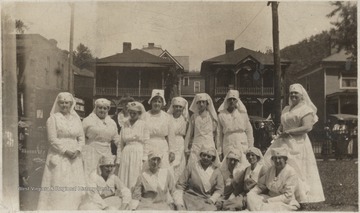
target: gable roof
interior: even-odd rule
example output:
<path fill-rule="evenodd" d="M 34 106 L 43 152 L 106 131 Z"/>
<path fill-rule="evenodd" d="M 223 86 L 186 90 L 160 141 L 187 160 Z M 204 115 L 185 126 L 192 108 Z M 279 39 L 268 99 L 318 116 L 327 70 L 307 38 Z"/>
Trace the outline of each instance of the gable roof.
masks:
<path fill-rule="evenodd" d="M 135 49 L 124 52 L 125 53 L 120 53 L 103 58 L 97 60 L 97 64 L 118 64 L 119 66 L 122 64 L 129 64 L 129 63 L 133 65 L 140 64 L 138 65 L 145 64 L 153 64 L 166 65 L 170 65 L 174 63 L 167 60 L 138 49 Z"/>
<path fill-rule="evenodd" d="M 92 78 L 94 77 L 94 73 L 89 70 L 85 69 L 86 68 L 82 69 L 78 68 L 80 69 L 75 70 L 74 73 L 76 75 L 88 77 L 92 77 Z"/>
<path fill-rule="evenodd" d="M 239 48 L 239 49 L 229 52 L 225 54 L 221 55 L 208 59 L 203 62 L 207 63 L 206 62 L 222 65 L 235 65 L 237 64 L 249 56 L 250 56 L 256 60 L 260 63 L 266 65 L 273 65 L 274 63 L 273 59 L 273 55 L 266 54 L 248 49 L 243 47 Z M 281 58 L 281 62 L 289 62 L 289 61 L 282 59 Z"/>
<path fill-rule="evenodd" d="M 174 56 L 174 57 L 183 67 L 185 72 L 189 72 L 189 56 Z"/>
<path fill-rule="evenodd" d="M 160 57 L 164 57 L 162 56 L 166 55 L 175 63 L 180 67 L 180 69 L 184 70 L 184 68 L 182 64 L 177 61 L 175 57 L 174 57 L 166 50 L 165 50 L 158 56 Z"/>
<path fill-rule="evenodd" d="M 351 58 L 352 54 L 349 54 L 344 50 L 339 51 L 341 52 L 335 53 L 327 57 L 322 60 L 324 62 L 345 62 L 351 60 Z"/>
<path fill-rule="evenodd" d="M 145 47 L 141 49 L 141 50 L 156 56 L 160 56 L 163 52 L 163 49 L 160 47 Z"/>

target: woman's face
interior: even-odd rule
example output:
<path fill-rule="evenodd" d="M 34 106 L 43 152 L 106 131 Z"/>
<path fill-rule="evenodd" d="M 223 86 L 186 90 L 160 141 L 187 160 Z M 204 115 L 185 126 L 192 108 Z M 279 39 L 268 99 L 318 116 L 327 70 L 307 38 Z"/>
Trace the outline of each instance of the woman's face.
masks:
<path fill-rule="evenodd" d="M 97 105 L 95 110 L 96 114 L 100 119 L 104 119 L 106 117 L 109 110 L 109 107 L 105 105 L 104 105 L 101 104 Z"/>
<path fill-rule="evenodd" d="M 184 109 L 184 107 L 179 105 L 173 105 L 173 116 L 177 118 L 178 117 L 181 115 Z"/>
<path fill-rule="evenodd" d="M 133 110 L 128 110 L 129 116 L 130 116 L 130 120 L 134 121 L 138 120 L 139 116 L 140 116 L 140 112 Z"/>
<path fill-rule="evenodd" d="M 202 112 L 206 110 L 208 103 L 207 105 L 207 101 L 203 100 L 201 100 L 197 102 L 198 111 L 201 113 Z"/>
<path fill-rule="evenodd" d="M 286 163 L 286 157 L 280 156 L 272 156 L 272 158 L 271 158 L 274 163 L 276 169 L 283 169 L 285 167 Z"/>
<path fill-rule="evenodd" d="M 206 166 L 210 166 L 212 163 L 215 157 L 206 153 L 201 153 L 200 156 L 200 161 L 202 165 Z"/>
<path fill-rule="evenodd" d="M 227 159 L 228 168 L 229 170 L 233 170 L 236 166 L 238 164 L 239 160 L 234 158 L 227 158 L 226 161 Z"/>
<path fill-rule="evenodd" d="M 232 110 L 236 108 L 237 100 L 236 98 L 228 98 L 227 101 L 228 105 L 228 109 Z"/>
<path fill-rule="evenodd" d="M 161 159 L 158 157 L 154 157 L 150 159 L 149 158 L 149 162 L 148 160 L 150 171 L 152 171 L 153 173 L 157 172 L 160 167 Z"/>
<path fill-rule="evenodd" d="M 250 164 L 254 164 L 258 162 L 258 158 L 257 155 L 253 154 L 255 153 L 250 152 L 246 154 L 246 157 L 248 161 Z"/>
<path fill-rule="evenodd" d="M 111 173 L 113 170 L 114 166 L 112 165 L 103 165 L 101 166 L 100 167 L 100 168 L 102 176 L 108 177 Z"/>
<path fill-rule="evenodd" d="M 290 99 L 293 103 L 293 105 L 297 105 L 301 100 L 302 99 L 302 95 L 299 93 L 295 91 L 291 91 L 293 92 L 290 92 Z"/>
<path fill-rule="evenodd" d="M 68 114 L 70 111 L 70 110 L 72 103 L 71 101 L 63 100 L 59 100 L 58 103 L 59 109 L 60 107 L 60 112 L 64 114 Z"/>
<path fill-rule="evenodd" d="M 153 110 L 151 111 L 158 112 L 162 109 L 163 105 L 163 102 L 161 97 L 157 96 L 158 97 L 154 97 L 151 102 L 152 109 Z"/>

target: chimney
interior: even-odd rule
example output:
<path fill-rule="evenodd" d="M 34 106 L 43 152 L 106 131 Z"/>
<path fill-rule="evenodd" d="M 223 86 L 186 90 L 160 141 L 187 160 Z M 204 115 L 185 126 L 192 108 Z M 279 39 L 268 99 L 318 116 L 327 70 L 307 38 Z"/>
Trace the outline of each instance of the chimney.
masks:
<path fill-rule="evenodd" d="M 123 42 L 123 53 L 131 50 L 131 42 Z"/>
<path fill-rule="evenodd" d="M 154 48 L 155 44 L 153 43 L 148 43 L 148 48 Z"/>
<path fill-rule="evenodd" d="M 233 40 L 226 40 L 225 44 L 226 46 L 226 53 L 228 53 L 234 51 L 234 47 L 235 41 Z"/>

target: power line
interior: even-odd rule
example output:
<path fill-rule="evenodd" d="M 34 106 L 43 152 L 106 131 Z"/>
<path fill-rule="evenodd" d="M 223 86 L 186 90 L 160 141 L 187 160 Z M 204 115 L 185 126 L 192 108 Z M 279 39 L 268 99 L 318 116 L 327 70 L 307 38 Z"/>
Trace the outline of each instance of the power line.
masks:
<path fill-rule="evenodd" d="M 245 31 L 256 18 L 262 11 L 266 6 L 265 4 L 259 11 L 252 19 L 240 33 L 238 36 L 236 36 L 234 40 L 236 40 L 239 36 L 243 35 L 241 34 L 245 32 Z"/>

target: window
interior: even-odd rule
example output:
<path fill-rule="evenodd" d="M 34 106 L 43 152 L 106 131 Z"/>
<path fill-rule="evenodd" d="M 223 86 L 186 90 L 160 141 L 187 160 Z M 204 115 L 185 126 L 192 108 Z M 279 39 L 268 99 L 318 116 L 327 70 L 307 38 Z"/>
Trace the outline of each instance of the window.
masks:
<path fill-rule="evenodd" d="M 184 77 L 183 80 L 183 86 L 189 86 L 189 77 Z"/>
<path fill-rule="evenodd" d="M 199 93 L 200 91 L 200 81 L 194 81 L 194 93 Z"/>
<path fill-rule="evenodd" d="M 343 89 L 357 89 L 357 80 L 356 73 L 341 73 L 340 80 L 340 88 Z"/>

